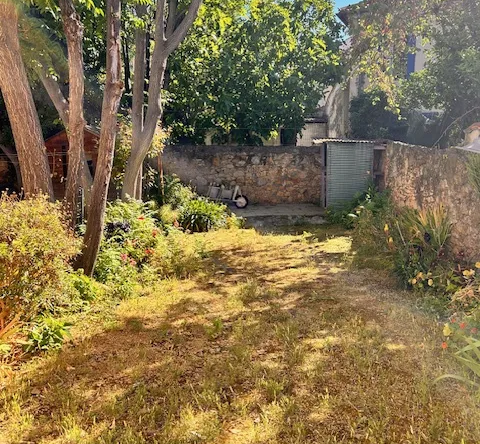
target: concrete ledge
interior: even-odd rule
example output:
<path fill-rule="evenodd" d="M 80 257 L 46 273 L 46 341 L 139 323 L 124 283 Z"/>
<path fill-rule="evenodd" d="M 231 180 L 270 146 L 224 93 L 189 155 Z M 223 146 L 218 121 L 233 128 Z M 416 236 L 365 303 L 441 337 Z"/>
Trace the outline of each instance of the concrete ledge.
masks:
<path fill-rule="evenodd" d="M 326 222 L 324 217 L 325 211 L 322 207 L 311 204 L 280 204 L 278 205 L 250 205 L 244 209 L 233 208 L 232 211 L 238 216 L 246 219 L 246 226 L 255 228 L 310 224 L 315 225 L 322 224 Z"/>

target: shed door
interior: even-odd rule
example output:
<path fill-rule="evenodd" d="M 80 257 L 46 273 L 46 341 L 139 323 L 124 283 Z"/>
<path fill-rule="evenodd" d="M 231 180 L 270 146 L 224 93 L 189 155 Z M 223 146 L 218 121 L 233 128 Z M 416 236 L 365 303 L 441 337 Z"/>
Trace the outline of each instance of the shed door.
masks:
<path fill-rule="evenodd" d="M 373 160 L 373 144 L 363 142 L 341 143 L 335 143 L 329 142 L 327 148 L 326 206 L 331 206 L 340 205 L 352 199 L 356 193 L 365 191 L 372 176 Z"/>

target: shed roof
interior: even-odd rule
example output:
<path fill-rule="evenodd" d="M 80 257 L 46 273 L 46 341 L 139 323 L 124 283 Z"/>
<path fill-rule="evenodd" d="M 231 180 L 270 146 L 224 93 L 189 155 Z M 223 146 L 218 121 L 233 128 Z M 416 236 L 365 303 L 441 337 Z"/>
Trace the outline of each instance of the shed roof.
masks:
<path fill-rule="evenodd" d="M 314 145 L 319 145 L 325 143 L 350 143 L 348 144 L 355 143 L 384 143 L 384 141 L 374 140 L 357 140 L 353 139 L 331 138 L 325 138 L 323 139 L 314 139 L 313 142 Z"/>
<path fill-rule="evenodd" d="M 86 125 L 84 131 L 93 135 L 99 138 L 100 136 L 100 130 L 98 127 L 91 125 Z M 47 139 L 46 138 L 45 143 L 55 138 L 61 134 L 66 132 L 66 129 L 64 129 L 51 136 Z"/>

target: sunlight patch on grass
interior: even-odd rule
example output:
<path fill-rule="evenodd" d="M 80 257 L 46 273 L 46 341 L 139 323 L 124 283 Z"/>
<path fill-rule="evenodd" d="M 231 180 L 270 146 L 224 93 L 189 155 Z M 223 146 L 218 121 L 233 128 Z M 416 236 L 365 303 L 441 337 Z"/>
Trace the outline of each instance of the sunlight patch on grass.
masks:
<path fill-rule="evenodd" d="M 0 392 L 0 443 L 17 444 L 28 442 L 47 444 L 353 444 L 424 444 L 438 442 L 453 444 L 480 442 L 480 416 L 475 399 L 457 385 L 433 386 L 431 381 L 450 365 L 438 348 L 438 325 L 406 303 L 406 295 L 377 273 L 350 271 L 351 239 L 337 228 L 324 227 L 304 233 L 262 235 L 253 230 L 222 230 L 201 235 L 209 249 L 200 271 L 186 279 L 163 279 L 135 297 L 121 302 L 116 309 L 103 307 L 90 319 L 86 315 L 72 346 L 66 347 L 58 354 L 45 355 L 22 366 Z"/>
<path fill-rule="evenodd" d="M 330 238 L 323 242 L 320 242 L 318 245 L 319 250 L 325 253 L 334 254 L 347 254 L 351 251 L 352 245 L 352 238 L 344 236 L 339 236 L 337 237 Z"/>

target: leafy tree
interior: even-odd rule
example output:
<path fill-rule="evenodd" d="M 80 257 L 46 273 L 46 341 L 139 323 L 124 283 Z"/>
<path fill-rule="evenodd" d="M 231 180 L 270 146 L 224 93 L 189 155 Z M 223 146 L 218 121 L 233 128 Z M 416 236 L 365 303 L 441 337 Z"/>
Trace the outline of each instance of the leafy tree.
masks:
<path fill-rule="evenodd" d="M 419 108 L 423 107 L 445 110 L 439 126 L 440 135 L 434 140 L 444 143 L 459 143 L 463 137 L 463 129 L 480 118 L 480 41 L 478 37 L 480 33 L 480 1 L 475 0 L 461 1 L 452 1 L 445 5 L 437 12 L 435 21 L 436 26 L 429 30 L 428 36 L 433 45 L 427 54 L 428 58 L 425 69 L 412 75 L 408 82 L 403 82 L 404 103 L 411 108 Z"/>
<path fill-rule="evenodd" d="M 480 0 L 368 0 L 351 7 L 348 14 L 349 26 L 352 37 L 352 45 L 349 54 L 350 67 L 353 74 L 366 73 L 370 81 L 370 87 L 380 89 L 386 93 L 389 108 L 398 112 L 401 104 L 410 108 L 439 108 L 445 110 L 439 132 L 457 142 L 460 135 L 460 127 L 464 127 L 480 116 L 479 90 L 480 68 L 479 58 Z M 410 42 L 410 36 L 421 37 L 426 43 L 430 43 L 431 49 L 427 50 L 428 59 L 425 70 L 414 74 L 409 79 L 405 78 L 405 65 L 407 54 L 415 51 Z"/>
<path fill-rule="evenodd" d="M 165 121 L 173 130 L 173 137 L 178 140 L 186 137 L 197 143 L 202 143 L 207 133 L 214 128 L 214 141 L 262 144 L 262 138 L 269 140 L 281 126 L 292 129 L 295 134 L 303 128 L 306 115 L 314 111 L 324 92 L 325 87 L 337 81 L 340 70 L 338 52 L 340 43 L 339 26 L 334 20 L 332 2 L 323 0 L 249 0 L 222 2 L 215 0 L 206 0 L 198 18 L 185 42 L 173 56 L 169 68 L 167 106 Z"/>
<path fill-rule="evenodd" d="M 369 93 L 363 93 L 351 100 L 350 107 L 350 135 L 352 138 L 365 139 L 387 139 L 405 141 L 406 139 L 408 126 L 406 121 L 387 109 L 387 100 L 385 94 L 381 92 L 373 92 Z"/>

